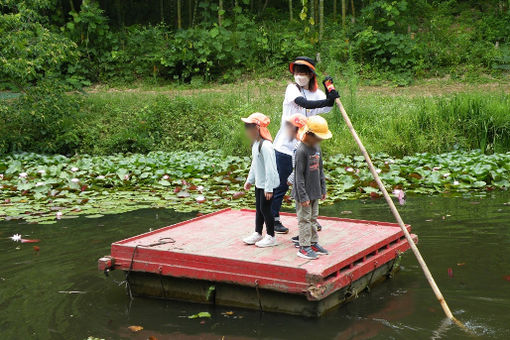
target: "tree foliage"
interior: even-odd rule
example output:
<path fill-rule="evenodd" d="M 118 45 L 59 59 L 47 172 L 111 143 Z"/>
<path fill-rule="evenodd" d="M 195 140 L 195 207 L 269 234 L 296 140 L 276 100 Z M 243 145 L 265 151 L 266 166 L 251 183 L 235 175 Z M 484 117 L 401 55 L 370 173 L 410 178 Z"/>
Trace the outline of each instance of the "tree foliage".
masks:
<path fill-rule="evenodd" d="M 341 1 L 342 13 L 336 13 L 337 0 L 280 0 L 276 1 L 250 0 L 221 1 L 181 0 L 110 1 L 104 0 L 0 0 L 0 86 L 25 88 L 44 78 L 60 79 L 75 87 L 97 82 L 145 80 L 184 81 L 232 80 L 244 73 L 253 72 L 263 73 L 275 70 L 284 70 L 287 62 L 297 55 L 321 55 L 319 68 L 335 74 L 341 74 L 345 63 L 355 64 L 362 77 L 370 79 L 397 78 L 404 84 L 414 77 L 440 76 L 447 74 L 454 76 L 483 72 L 495 75 L 510 68 L 510 6 L 508 2 L 495 0 L 483 2 L 454 0 L 446 1 L 404 0 Z"/>

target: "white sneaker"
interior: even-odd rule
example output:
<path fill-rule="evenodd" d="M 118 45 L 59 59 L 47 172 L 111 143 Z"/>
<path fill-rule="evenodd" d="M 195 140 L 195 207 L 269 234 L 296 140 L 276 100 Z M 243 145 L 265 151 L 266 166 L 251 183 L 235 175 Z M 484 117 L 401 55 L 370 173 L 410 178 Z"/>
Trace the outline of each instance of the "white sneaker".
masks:
<path fill-rule="evenodd" d="M 244 238 L 243 241 L 245 243 L 251 245 L 255 244 L 259 241 L 263 239 L 263 236 L 260 234 L 256 232 L 255 232 L 249 236 Z"/>
<path fill-rule="evenodd" d="M 269 247 L 276 246 L 277 244 L 276 237 L 272 236 L 266 234 L 266 235 L 264 238 L 254 244 L 258 247 Z"/>

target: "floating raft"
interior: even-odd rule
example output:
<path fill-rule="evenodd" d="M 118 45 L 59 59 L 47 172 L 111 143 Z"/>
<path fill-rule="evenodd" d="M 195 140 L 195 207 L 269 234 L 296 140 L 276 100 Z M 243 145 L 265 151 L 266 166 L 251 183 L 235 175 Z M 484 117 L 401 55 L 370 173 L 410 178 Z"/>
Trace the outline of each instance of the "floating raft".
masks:
<path fill-rule="evenodd" d="M 242 238 L 252 232 L 254 227 L 255 211 L 226 209 L 113 243 L 111 247 L 111 255 L 99 259 L 99 270 L 119 269 L 126 272 L 129 293 L 135 296 L 145 296 L 256 309 L 309 316 L 319 316 L 331 309 L 355 297 L 363 290 L 393 273 L 398 267 L 399 255 L 410 248 L 398 224 L 329 217 L 320 217 L 319 221 L 324 228 L 319 234 L 321 244 L 331 253 L 316 260 L 308 260 L 297 257 L 291 237 L 297 234 L 297 220 L 295 214 L 282 213 L 282 223 L 290 228 L 290 234 L 277 236 L 278 246 L 269 248 L 260 248 L 243 244 Z M 417 242 L 416 234 L 411 236 Z"/>

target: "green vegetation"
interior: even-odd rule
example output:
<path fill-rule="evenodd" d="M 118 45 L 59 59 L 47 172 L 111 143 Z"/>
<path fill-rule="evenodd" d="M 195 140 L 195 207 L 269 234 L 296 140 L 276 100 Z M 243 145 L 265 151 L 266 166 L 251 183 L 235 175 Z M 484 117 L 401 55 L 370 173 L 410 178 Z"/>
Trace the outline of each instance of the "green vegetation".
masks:
<path fill-rule="evenodd" d="M 151 207 L 174 208 L 180 211 L 194 211 L 209 212 L 225 207 L 250 207 L 253 202 L 252 192 L 245 193 L 242 189 L 250 162 L 248 157 L 225 157 L 212 152 L 155 152 L 144 155 L 140 154 L 103 156 L 47 156 L 27 153 L 0 157 L 0 220 L 17 218 L 32 222 L 50 224 L 61 218 L 74 218 L 81 214 L 93 217 Z M 397 159 L 381 154 L 374 156 L 374 164 L 380 170 L 380 174 L 389 189 L 403 189 L 409 193 L 429 194 L 434 193 L 468 193 L 496 189 L 507 189 L 510 185 L 510 153 L 487 155 L 474 151 L 469 153 L 457 152 L 435 155 L 424 153 Z M 343 199 L 365 197 L 378 198 L 379 192 L 362 156 L 334 155 L 325 158 L 325 166 L 328 185 L 327 204 Z M 285 203 L 290 207 L 291 201 Z"/>
<path fill-rule="evenodd" d="M 184 91 L 171 93 L 147 91 L 103 92 L 67 95 L 53 86 L 37 86 L 18 99 L 0 101 L 0 153 L 27 151 L 41 153 L 56 153 L 70 155 L 75 153 L 96 154 L 109 154 L 122 152 L 145 153 L 152 151 L 194 151 L 219 150 L 228 155 L 248 155 L 249 150 L 239 118 L 256 111 L 264 112 L 272 118 L 271 131 L 275 136 L 280 124 L 282 95 L 286 84 L 274 84 L 243 88 L 235 87 L 218 92 L 213 89 L 194 92 Z M 480 149 L 486 152 L 504 152 L 510 148 L 510 95 L 496 91 L 492 93 L 472 92 L 430 97 L 381 95 L 376 93 L 356 93 L 342 88 L 342 100 L 367 148 L 373 152 L 384 152 L 394 156 L 410 155 L 419 152 L 439 153 L 459 149 Z M 358 152 L 336 108 L 327 117 L 335 137 L 323 146 L 329 154 L 339 153 L 353 154 Z"/>
<path fill-rule="evenodd" d="M 50 78 L 76 88 L 93 83 L 130 83 L 134 81 L 157 83 L 173 82 L 199 84 L 213 80 L 231 82 L 243 75 L 276 77 L 285 72 L 288 61 L 298 55 L 320 56 L 319 69 L 337 77 L 348 77 L 351 69 L 364 80 L 374 83 L 387 79 L 398 85 L 407 85 L 416 78 L 449 76 L 455 79 L 477 80 L 497 77 L 510 68 L 510 3 L 501 0 L 479 1 L 376 0 L 372 1 L 319 0 L 287 1 L 237 0 L 233 1 L 169 0 L 124 1 L 90 0 L 47 0 L 17 1 L 5 0 L 0 3 L 0 83 L 3 87 L 24 90 L 42 79 Z M 341 1 L 344 11 L 337 10 Z"/>

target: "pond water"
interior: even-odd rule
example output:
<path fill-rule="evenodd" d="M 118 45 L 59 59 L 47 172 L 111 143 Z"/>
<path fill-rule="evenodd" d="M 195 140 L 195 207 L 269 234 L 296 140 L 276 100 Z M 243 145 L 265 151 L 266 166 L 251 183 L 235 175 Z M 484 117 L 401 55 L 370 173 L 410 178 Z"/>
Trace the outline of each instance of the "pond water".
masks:
<path fill-rule="evenodd" d="M 403 256 L 402 269 L 394 279 L 386 281 L 352 302 L 331 312 L 321 319 L 315 319 L 185 303 L 137 298 L 130 304 L 123 287 L 115 283 L 124 277 L 118 272 L 108 278 L 95 270 L 98 257 L 109 253 L 109 243 L 140 233 L 190 218 L 195 215 L 160 210 L 145 210 L 93 219 L 80 218 L 60 221 L 55 225 L 20 224 L 16 221 L 0 222 L 0 339 L 85 339 L 90 336 L 106 339 L 211 339 L 454 339 L 472 338 L 444 320 L 442 312 L 411 252 Z M 419 246 L 455 315 L 464 322 L 481 338 L 506 339 L 510 338 L 510 209 L 508 192 L 481 197 L 457 198 L 433 197 L 411 197 L 401 211 L 404 220 L 412 225 L 420 240 Z M 337 216 L 343 211 L 353 211 L 347 217 L 393 221 L 384 201 L 346 201 L 333 206 L 321 207 L 321 215 Z M 18 244 L 7 238 L 16 232 L 42 241 L 36 244 Z M 209 319 L 189 319 L 185 316 L 208 310 L 213 316 Z M 145 328 L 137 333 L 130 333 L 129 325 L 140 325 Z M 227 311 L 234 311 L 232 316 L 223 315 Z M 67 291 L 79 291 L 71 295 Z"/>

